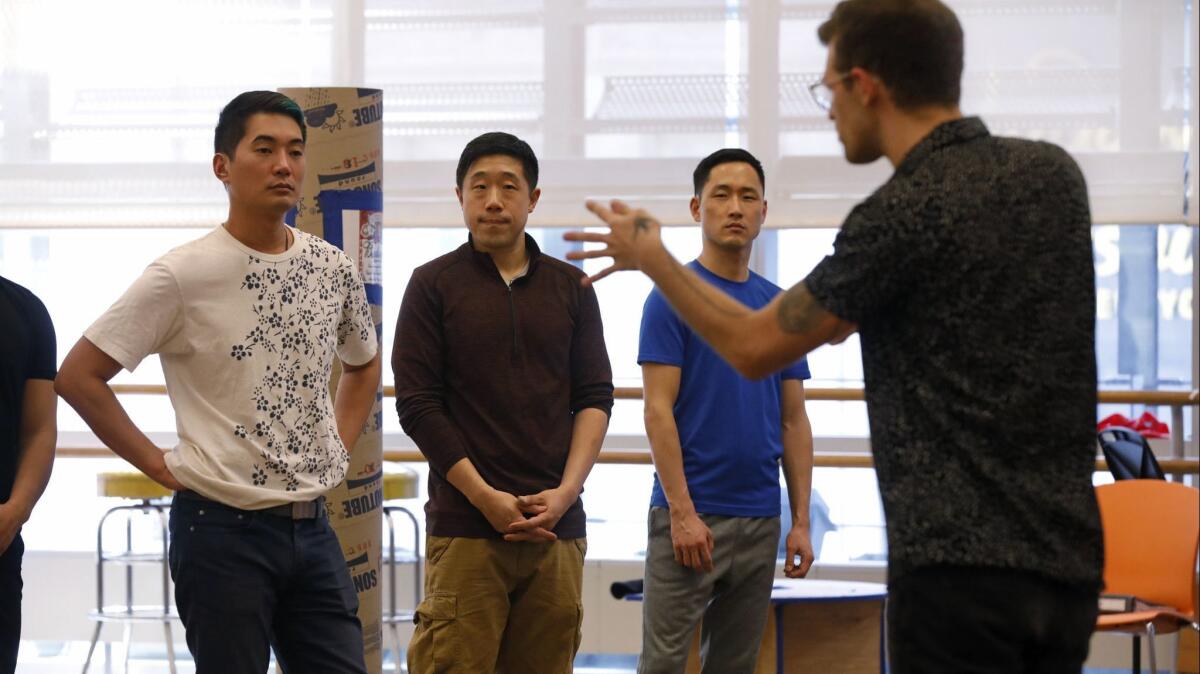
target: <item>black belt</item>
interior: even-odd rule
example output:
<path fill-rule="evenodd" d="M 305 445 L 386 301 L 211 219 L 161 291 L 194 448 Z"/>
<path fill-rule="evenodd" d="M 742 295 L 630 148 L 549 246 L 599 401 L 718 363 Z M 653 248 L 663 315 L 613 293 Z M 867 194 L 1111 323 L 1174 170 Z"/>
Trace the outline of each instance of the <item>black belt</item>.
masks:
<path fill-rule="evenodd" d="M 325 496 L 319 496 L 314 500 L 288 503 L 257 510 L 246 510 L 232 507 L 205 497 L 192 490 L 186 490 L 175 493 L 177 497 L 182 497 L 189 500 L 213 504 L 223 507 L 246 512 L 259 513 L 288 518 L 293 520 L 316 519 L 322 516 L 325 512 Z"/>

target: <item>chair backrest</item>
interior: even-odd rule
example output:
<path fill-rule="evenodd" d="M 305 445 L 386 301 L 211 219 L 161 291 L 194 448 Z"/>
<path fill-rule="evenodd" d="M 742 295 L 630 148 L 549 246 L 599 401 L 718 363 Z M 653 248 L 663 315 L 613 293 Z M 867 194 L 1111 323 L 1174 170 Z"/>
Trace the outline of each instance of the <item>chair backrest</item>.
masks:
<path fill-rule="evenodd" d="M 1102 521 L 1105 549 L 1105 592 L 1133 595 L 1152 603 L 1170 606 L 1188 615 L 1196 616 L 1195 573 L 1200 535 L 1200 490 L 1177 483 L 1155 480 L 1124 480 L 1095 488 Z"/>
<path fill-rule="evenodd" d="M 1110 471 L 1116 480 L 1137 479 L 1166 479 L 1147 441 L 1142 435 L 1131 429 L 1118 427 L 1110 427 L 1098 432 L 1098 440 Z"/>

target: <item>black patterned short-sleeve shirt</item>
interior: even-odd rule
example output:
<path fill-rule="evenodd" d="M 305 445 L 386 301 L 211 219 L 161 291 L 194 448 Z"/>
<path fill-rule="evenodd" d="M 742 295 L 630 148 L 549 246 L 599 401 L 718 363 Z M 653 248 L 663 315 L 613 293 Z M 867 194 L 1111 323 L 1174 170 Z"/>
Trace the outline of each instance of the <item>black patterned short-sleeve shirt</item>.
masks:
<path fill-rule="evenodd" d="M 966 565 L 1024 570 L 1075 585 L 1098 588 L 1103 566 L 1102 533 L 1091 479 L 1095 452 L 1096 369 L 1094 346 L 1094 275 L 1087 190 L 1081 171 L 1065 151 L 1047 143 L 991 136 L 979 118 L 964 118 L 940 125 L 907 155 L 888 182 L 850 212 L 834 244 L 834 250 L 804 281 L 824 309 L 859 326 L 872 445 L 887 524 L 890 580 L 930 565 Z"/>

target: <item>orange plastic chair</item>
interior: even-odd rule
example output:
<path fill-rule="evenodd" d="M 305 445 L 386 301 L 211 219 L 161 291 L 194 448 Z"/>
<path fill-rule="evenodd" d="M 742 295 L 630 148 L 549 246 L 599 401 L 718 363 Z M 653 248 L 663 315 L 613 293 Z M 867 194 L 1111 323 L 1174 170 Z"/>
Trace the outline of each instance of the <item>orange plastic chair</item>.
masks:
<path fill-rule="evenodd" d="M 1177 483 L 1157 480 L 1124 480 L 1095 488 L 1102 520 L 1105 549 L 1105 593 L 1131 595 L 1156 606 L 1150 609 L 1124 613 L 1103 614 L 1098 617 L 1096 630 L 1128 633 L 1134 635 L 1133 670 L 1140 673 L 1140 640 L 1143 633 L 1148 637 L 1150 670 L 1157 673 L 1154 646 L 1154 635 L 1174 633 L 1185 626 L 1200 630 L 1200 617 L 1197 613 L 1196 580 L 1195 573 L 1200 542 L 1200 490 Z"/>

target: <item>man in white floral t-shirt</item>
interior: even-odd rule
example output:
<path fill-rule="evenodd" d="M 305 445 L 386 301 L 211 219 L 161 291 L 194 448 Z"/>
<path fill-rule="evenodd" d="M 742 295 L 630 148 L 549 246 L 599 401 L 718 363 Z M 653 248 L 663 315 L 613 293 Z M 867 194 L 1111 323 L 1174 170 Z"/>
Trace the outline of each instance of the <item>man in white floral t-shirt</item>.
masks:
<path fill-rule="evenodd" d="M 357 599 L 340 546 L 328 522 L 322 495 L 345 478 L 349 454 L 374 402 L 380 373 L 376 332 L 359 275 L 347 255 L 322 240 L 286 226 L 283 216 L 297 203 L 305 169 L 306 131 L 302 112 L 293 100 L 274 92 L 246 92 L 223 109 L 216 130 L 213 170 L 229 194 L 228 220 L 203 237 L 174 249 L 152 263 L 123 296 L 87 330 L 62 364 L 56 387 L 105 444 L 148 476 L 177 492 L 171 511 L 170 563 L 178 609 L 199 674 L 261 674 L 267 670 L 271 646 L 287 673 L 365 673 Z M 159 354 L 176 419 L 179 442 L 170 452 L 160 451 L 130 420 L 107 383 L 122 368 L 132 371 L 149 354 Z M 333 399 L 327 385 L 335 356 L 344 370 Z"/>

